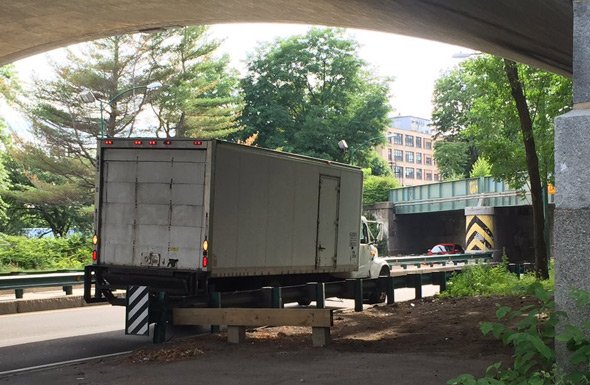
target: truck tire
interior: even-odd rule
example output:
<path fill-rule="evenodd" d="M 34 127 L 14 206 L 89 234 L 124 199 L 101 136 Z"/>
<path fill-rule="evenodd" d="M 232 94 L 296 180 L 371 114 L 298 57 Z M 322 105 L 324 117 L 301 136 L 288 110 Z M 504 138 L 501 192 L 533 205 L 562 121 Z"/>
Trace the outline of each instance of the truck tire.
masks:
<path fill-rule="evenodd" d="M 385 291 L 381 290 L 377 290 L 370 293 L 368 298 L 366 302 L 368 304 L 375 304 L 382 303 L 386 301 L 387 295 Z M 378 276 L 386 276 L 386 277 L 390 275 L 390 271 L 388 267 L 383 267 L 380 272 Z"/>

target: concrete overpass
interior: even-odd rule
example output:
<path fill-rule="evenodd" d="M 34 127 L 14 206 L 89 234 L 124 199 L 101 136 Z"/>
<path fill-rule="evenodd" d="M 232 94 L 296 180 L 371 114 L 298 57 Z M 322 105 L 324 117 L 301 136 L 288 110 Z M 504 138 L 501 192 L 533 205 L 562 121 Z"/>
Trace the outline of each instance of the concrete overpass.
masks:
<path fill-rule="evenodd" d="M 572 4 L 570 0 L 328 0 L 227 0 L 221 1 L 189 0 L 19 0 L 0 2 L 0 65 L 38 53 L 75 43 L 113 35 L 182 25 L 242 22 L 283 22 L 328 25 L 376 30 L 413 36 L 455 44 L 510 58 L 566 75 L 572 75 Z"/>
<path fill-rule="evenodd" d="M 555 163 L 557 192 L 555 214 L 556 298 L 559 308 L 569 312 L 571 322 L 581 324 L 590 317 L 590 309 L 578 309 L 569 294 L 572 287 L 590 290 L 590 258 L 586 253 L 590 223 L 590 173 L 587 168 L 590 163 L 590 42 L 590 0 L 254 0 L 165 0 L 20 0 L 0 2 L 0 65 L 57 47 L 115 34 L 197 23 L 248 22 L 288 22 L 332 25 L 370 29 L 403 34 L 456 44 L 498 55 L 567 75 L 574 75 L 574 110 L 556 119 Z"/>

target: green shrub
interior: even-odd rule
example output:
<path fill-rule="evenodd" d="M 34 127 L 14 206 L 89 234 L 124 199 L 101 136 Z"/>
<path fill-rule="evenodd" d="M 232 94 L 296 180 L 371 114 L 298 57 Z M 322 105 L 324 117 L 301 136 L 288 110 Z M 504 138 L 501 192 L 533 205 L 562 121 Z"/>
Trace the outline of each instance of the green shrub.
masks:
<path fill-rule="evenodd" d="M 548 385 L 552 384 L 567 385 L 575 385 L 590 384 L 590 342 L 586 337 L 590 329 L 590 322 L 581 326 L 566 325 L 564 333 L 556 336 L 556 324 L 567 319 L 566 313 L 556 311 L 552 291 L 545 289 L 539 282 L 529 286 L 529 293 L 534 294 L 538 301 L 538 305 L 528 305 L 516 311 L 508 307 L 499 307 L 496 313 L 499 323 L 485 322 L 481 323 L 481 329 L 484 335 L 491 334 L 514 348 L 513 361 L 511 366 L 505 367 L 499 362 L 488 367 L 485 376 L 479 379 L 470 374 L 464 374 L 447 382 L 451 385 Z M 571 352 L 570 360 L 575 368 L 569 373 L 565 374 L 556 365 L 556 356 L 554 346 L 556 340 L 565 344 Z M 579 290 L 573 294 L 580 308 L 588 305 L 590 297 L 588 292 Z"/>
<path fill-rule="evenodd" d="M 0 271 L 50 270 L 71 269 L 80 269 L 84 266 L 91 263 L 91 257 L 92 247 L 90 239 L 77 235 L 64 238 L 49 238 L 33 239 L 20 236 L 11 236 L 0 234 Z"/>
<path fill-rule="evenodd" d="M 447 283 L 447 290 L 440 294 L 441 297 L 451 297 L 504 295 L 519 295 L 527 293 L 530 287 L 538 281 L 533 274 L 526 274 L 519 278 L 517 275 L 509 271 L 506 262 L 495 266 L 485 265 L 476 265 L 468 267 L 461 272 L 453 275 Z M 551 279 L 540 283 L 547 289 L 553 288 L 553 274 L 551 274 Z"/>

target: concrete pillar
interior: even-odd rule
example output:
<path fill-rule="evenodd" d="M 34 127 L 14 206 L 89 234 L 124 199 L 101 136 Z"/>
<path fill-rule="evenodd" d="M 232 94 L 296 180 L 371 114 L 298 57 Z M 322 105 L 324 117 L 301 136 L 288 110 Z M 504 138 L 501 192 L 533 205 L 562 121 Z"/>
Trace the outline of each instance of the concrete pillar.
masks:
<path fill-rule="evenodd" d="M 389 201 L 387 202 L 380 202 L 370 206 L 366 206 L 362 209 L 369 220 L 377 220 L 383 224 L 383 241 L 384 247 L 379 250 L 380 255 L 393 255 L 389 253 L 394 249 L 395 236 L 392 231 L 395 224 L 394 203 Z"/>
<path fill-rule="evenodd" d="M 494 207 L 466 207 L 465 210 L 466 223 L 465 232 L 465 249 L 469 251 L 490 250 L 494 249 Z"/>
<path fill-rule="evenodd" d="M 555 122 L 555 164 L 556 190 L 554 220 L 554 249 L 556 274 L 555 295 L 557 308 L 568 313 L 569 317 L 568 322 L 579 325 L 590 319 L 590 307 L 578 308 L 571 296 L 571 289 L 576 288 L 590 290 L 590 255 L 588 251 L 590 228 L 590 171 L 588 167 L 590 163 L 590 43 L 590 0 L 573 0 L 574 17 L 573 56 L 574 102 L 574 110 L 557 118 Z M 568 353 L 563 343 L 557 343 L 558 365 L 567 370 L 569 366 Z"/>

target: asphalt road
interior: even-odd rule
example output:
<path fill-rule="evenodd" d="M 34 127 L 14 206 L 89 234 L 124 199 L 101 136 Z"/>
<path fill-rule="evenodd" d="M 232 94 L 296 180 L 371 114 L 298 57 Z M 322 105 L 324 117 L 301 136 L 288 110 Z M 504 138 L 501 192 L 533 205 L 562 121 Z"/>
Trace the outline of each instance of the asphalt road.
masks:
<path fill-rule="evenodd" d="M 0 316 L 0 380 L 5 372 L 100 356 L 129 351 L 152 345 L 151 337 L 137 336 L 125 336 L 124 331 L 125 308 L 108 305 L 31 313 L 26 313 Z M 198 328 L 169 328 L 167 332 L 167 339 L 198 333 Z M 396 301 L 409 300 L 413 298 L 413 289 L 396 289 Z M 327 305 L 331 307 L 354 307 L 354 300 L 327 300 Z M 433 295 L 439 289 L 430 285 L 423 288 L 424 296 Z"/>
<path fill-rule="evenodd" d="M 107 306 L 81 308 L 0 316 L 0 372 L 32 367 L 83 358 L 128 351 L 151 343 L 150 337 L 124 336 L 124 308 Z"/>

